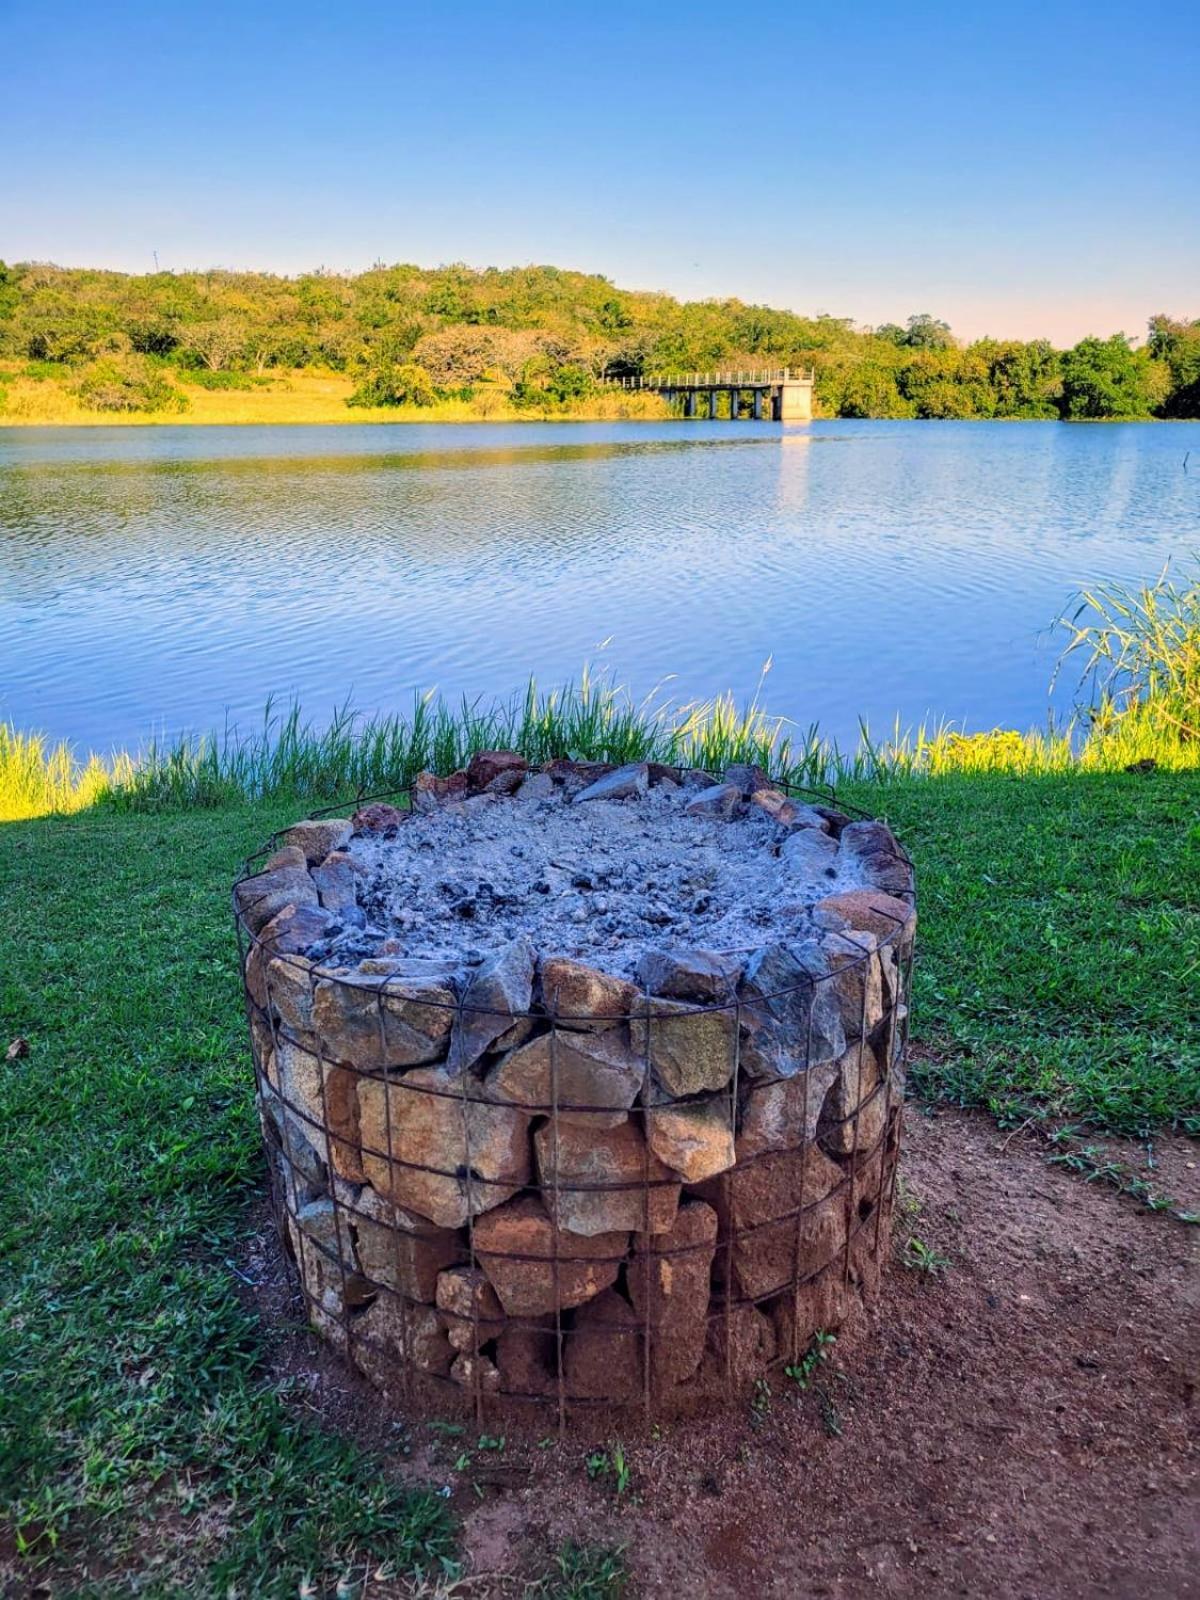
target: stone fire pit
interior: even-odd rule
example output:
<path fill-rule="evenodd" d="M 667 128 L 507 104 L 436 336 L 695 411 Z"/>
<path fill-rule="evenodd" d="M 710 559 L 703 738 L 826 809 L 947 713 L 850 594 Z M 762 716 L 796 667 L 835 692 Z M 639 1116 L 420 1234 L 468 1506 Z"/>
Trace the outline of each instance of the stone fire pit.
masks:
<path fill-rule="evenodd" d="M 533 772 L 512 752 L 485 752 L 447 780 L 421 775 L 405 808 L 374 802 L 349 819 L 303 821 L 273 840 L 270 857 L 250 863 L 235 891 L 260 1107 L 278 1212 L 315 1327 L 385 1390 L 440 1386 L 470 1397 L 478 1413 L 511 1400 L 569 1409 L 636 1404 L 661 1414 L 740 1387 L 773 1364 L 798 1360 L 817 1331 L 839 1327 L 873 1286 L 886 1253 L 900 1129 L 907 984 L 915 924 L 911 866 L 886 826 L 781 792 L 756 768 L 733 768 L 723 777 L 647 764 L 618 768 L 559 760 Z"/>

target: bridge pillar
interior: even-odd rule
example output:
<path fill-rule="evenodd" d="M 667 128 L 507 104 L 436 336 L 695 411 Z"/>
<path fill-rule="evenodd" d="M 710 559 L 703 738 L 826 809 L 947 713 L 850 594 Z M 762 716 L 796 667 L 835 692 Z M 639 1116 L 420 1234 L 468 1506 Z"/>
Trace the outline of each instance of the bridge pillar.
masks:
<path fill-rule="evenodd" d="M 729 408 L 730 420 L 734 421 L 738 420 L 740 407 L 740 392 L 736 387 L 731 387 L 728 392 L 729 398 Z"/>
<path fill-rule="evenodd" d="M 813 383 L 811 379 L 789 379 L 783 379 L 779 389 L 779 410 L 777 420 L 784 422 L 813 420 Z"/>
<path fill-rule="evenodd" d="M 693 419 L 696 415 L 696 391 L 693 389 L 689 389 L 686 396 L 685 415 L 688 419 Z"/>
<path fill-rule="evenodd" d="M 762 413 L 763 391 L 760 387 L 756 387 L 752 392 L 753 412 L 753 419 L 757 421 L 762 420 Z"/>

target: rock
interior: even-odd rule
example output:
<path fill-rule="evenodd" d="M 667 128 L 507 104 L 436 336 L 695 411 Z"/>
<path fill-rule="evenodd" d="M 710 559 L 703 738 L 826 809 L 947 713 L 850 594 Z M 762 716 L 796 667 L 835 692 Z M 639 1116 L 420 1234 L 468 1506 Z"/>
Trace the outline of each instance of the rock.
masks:
<path fill-rule="evenodd" d="M 635 1054 L 647 1059 L 660 1086 L 672 1097 L 682 1097 L 717 1090 L 729 1082 L 733 1074 L 737 1041 L 736 1010 L 705 1010 L 665 998 L 649 997 L 639 1002 L 644 1014 L 630 1023 L 630 1039 Z"/>
<path fill-rule="evenodd" d="M 501 1375 L 501 1389 L 509 1395 L 535 1397 L 554 1392 L 557 1386 L 556 1334 L 552 1317 L 544 1328 L 508 1323 L 496 1341 L 494 1358 Z"/>
<path fill-rule="evenodd" d="M 308 863 L 303 850 L 293 845 L 282 845 L 263 864 L 259 875 L 287 870 L 307 871 Z"/>
<path fill-rule="evenodd" d="M 307 957 L 297 954 L 287 954 L 283 956 L 273 956 L 265 962 L 265 979 L 255 976 L 261 984 L 263 1008 L 274 1012 L 279 1027 L 307 1046 L 317 1048 L 313 1032 L 312 1010 L 315 963 Z"/>
<path fill-rule="evenodd" d="M 391 1080 L 363 1077 L 358 1084 L 363 1168 L 375 1190 L 442 1227 L 453 1228 L 507 1200 L 529 1180 L 528 1118 L 515 1108 L 462 1098 L 459 1080 L 442 1068 L 421 1067 Z"/>
<path fill-rule="evenodd" d="M 527 775 L 517 791 L 517 797 L 522 801 L 544 800 L 552 797 L 556 791 L 556 786 L 551 774 L 544 772 Z"/>
<path fill-rule="evenodd" d="M 757 1300 L 789 1287 L 795 1279 L 819 1270 L 844 1245 L 847 1183 L 842 1169 L 815 1145 L 799 1150 L 761 1156 L 744 1164 L 739 1149 L 739 1164 L 728 1173 L 708 1181 L 696 1191 L 718 1211 L 722 1243 L 717 1258 L 717 1275 L 723 1282 L 731 1268 L 736 1293 Z"/>
<path fill-rule="evenodd" d="M 468 777 L 465 770 L 460 770 L 443 777 L 426 770 L 416 775 L 412 787 L 411 796 L 414 809 L 427 811 L 447 802 L 463 800 L 468 792 Z"/>
<path fill-rule="evenodd" d="M 708 1346 L 718 1373 L 734 1385 L 745 1385 L 761 1374 L 776 1355 L 777 1341 L 775 1325 L 771 1318 L 752 1305 L 743 1304 L 726 1307 L 719 1301 L 714 1303 L 708 1327 Z"/>
<path fill-rule="evenodd" d="M 839 1075 L 840 1062 L 830 1062 L 815 1066 L 790 1078 L 749 1084 L 743 1098 L 737 1146 L 739 1160 L 748 1160 L 758 1155 L 781 1150 L 798 1150 L 803 1144 L 816 1142 L 819 1122 L 829 1089 Z"/>
<path fill-rule="evenodd" d="M 305 866 L 288 865 L 275 870 L 261 872 L 237 882 L 234 892 L 235 903 L 242 922 L 250 934 L 257 935 L 287 906 L 315 905 L 318 899 L 316 887 Z"/>
<path fill-rule="evenodd" d="M 740 794 L 748 798 L 757 792 L 771 788 L 771 782 L 766 772 L 759 766 L 743 763 L 729 766 L 724 775 L 724 784 L 736 787 Z"/>
<path fill-rule="evenodd" d="M 844 1262 L 840 1257 L 833 1263 L 780 1297 L 770 1307 L 775 1330 L 777 1353 L 795 1364 L 810 1348 L 818 1332 L 834 1333 L 841 1328 L 861 1303 L 855 1285 L 845 1282 Z"/>
<path fill-rule="evenodd" d="M 663 1106 L 646 1112 L 650 1149 L 657 1158 L 687 1183 L 698 1183 L 731 1167 L 735 1160 L 734 1135 L 726 1106 L 713 1102 L 703 1103 L 697 1102 Z"/>
<path fill-rule="evenodd" d="M 651 1236 L 641 1233 L 635 1238 L 634 1254 L 627 1271 L 629 1291 L 640 1320 L 648 1323 L 651 1331 L 650 1368 L 656 1389 L 683 1381 L 699 1367 L 706 1344 L 711 1272 L 718 1234 L 718 1217 L 714 1208 L 695 1199 L 681 1206 L 671 1231 Z"/>
<path fill-rule="evenodd" d="M 476 1256 L 492 1284 L 508 1316 L 535 1317 L 581 1305 L 615 1282 L 627 1251 L 628 1235 L 625 1231 L 591 1237 L 556 1231 L 539 1198 L 529 1195 L 481 1216 L 473 1227 Z"/>
<path fill-rule="evenodd" d="M 317 889 L 319 901 L 323 908 L 339 917 L 357 910 L 357 873 L 350 856 L 336 851 L 322 863 L 311 868 L 311 877 Z"/>
<path fill-rule="evenodd" d="M 572 1329 L 565 1339 L 564 1370 L 566 1393 L 573 1398 L 603 1399 L 618 1402 L 631 1399 L 641 1392 L 643 1381 L 640 1322 L 630 1304 L 615 1290 L 607 1289 L 576 1313 Z"/>
<path fill-rule="evenodd" d="M 620 800 L 644 794 L 649 786 L 649 774 L 647 763 L 629 763 L 597 779 L 575 795 L 575 803 L 598 800 Z"/>
<path fill-rule="evenodd" d="M 539 966 L 539 986 L 542 1006 L 562 1027 L 578 1030 L 591 1030 L 607 1028 L 628 1017 L 639 997 L 637 987 L 625 979 L 562 956 L 542 957 Z"/>
<path fill-rule="evenodd" d="M 821 900 L 814 910 L 832 912 L 842 917 L 851 928 L 874 934 L 881 944 L 896 950 L 903 959 L 910 953 L 917 920 L 916 910 L 905 901 L 878 889 L 860 889 L 832 895 Z"/>
<path fill-rule="evenodd" d="M 327 1153 L 335 1174 L 352 1182 L 363 1183 L 356 1074 L 323 1060 L 294 1041 L 281 1035 L 277 1037 L 275 1053 L 276 1086 L 288 1107 L 287 1115 L 295 1120 L 300 1134 L 324 1157 Z"/>
<path fill-rule="evenodd" d="M 497 1100 L 547 1112 L 554 1108 L 598 1108 L 623 1113 L 632 1105 L 644 1081 L 644 1061 L 632 1051 L 622 1028 L 591 1034 L 560 1029 L 537 1036 L 504 1057 L 486 1080 L 486 1094 Z"/>
<path fill-rule="evenodd" d="M 466 771 L 467 787 L 476 794 L 490 787 L 498 778 L 512 774 L 518 784 L 528 770 L 528 760 L 513 750 L 490 750 L 477 752 L 469 761 Z"/>
<path fill-rule="evenodd" d="M 543 764 L 542 773 L 549 776 L 556 786 L 563 789 L 569 797 L 616 770 L 612 763 L 597 761 L 577 761 L 564 757 L 556 757 Z"/>
<path fill-rule="evenodd" d="M 322 978 L 315 987 L 311 1017 L 324 1051 L 335 1061 L 365 1069 L 401 1068 L 434 1062 L 446 1049 L 456 1016 L 457 997 L 444 976 L 425 976 L 416 965 L 390 958 L 382 961 L 365 961 L 355 969 L 345 969 Z"/>
<path fill-rule="evenodd" d="M 344 1324 L 352 1309 L 369 1304 L 372 1289 L 359 1272 L 349 1227 L 330 1198 L 324 1197 L 303 1205 L 289 1222 L 290 1236 L 304 1288 L 311 1322 L 321 1331 L 332 1333 L 331 1324 Z"/>
<path fill-rule="evenodd" d="M 764 946 L 749 959 L 740 988 L 742 1043 L 739 1068 L 757 1080 L 795 1076 L 802 1069 L 841 1057 L 846 1043 L 836 994 L 828 981 L 830 970 L 826 956 L 814 941 L 792 945 L 775 943 Z"/>
<path fill-rule="evenodd" d="M 880 821 L 863 821 L 849 824 L 843 828 L 840 836 L 841 848 L 857 860 L 860 870 L 874 888 L 900 898 L 911 897 L 913 890 L 913 871 L 889 828 Z"/>
<path fill-rule="evenodd" d="M 685 805 L 685 814 L 698 817 L 709 817 L 725 820 L 731 819 L 740 809 L 743 799 L 742 789 L 732 784 L 713 786 L 703 789 Z"/>
<path fill-rule="evenodd" d="M 502 1318 L 502 1309 L 493 1289 L 485 1274 L 478 1267 L 454 1266 L 439 1273 L 436 1290 L 436 1304 L 440 1310 L 466 1321 L 495 1321 Z"/>
<path fill-rule="evenodd" d="M 834 876 L 839 848 L 838 842 L 828 834 L 811 827 L 802 827 L 791 832 L 780 847 L 780 860 L 790 878 L 808 881 L 824 876 Z"/>
<path fill-rule="evenodd" d="M 855 930 L 825 933 L 818 941 L 833 975 L 831 986 L 836 996 L 844 1032 L 848 1041 L 872 1034 L 884 1017 L 882 969 L 875 935 Z"/>
<path fill-rule="evenodd" d="M 817 1135 L 822 1148 L 833 1155 L 848 1156 L 855 1150 L 866 1152 L 873 1150 L 881 1138 L 891 1104 L 899 1103 L 903 1093 L 896 1086 L 889 1097 L 879 1056 L 870 1042 L 860 1041 L 851 1045 L 838 1063 L 838 1074 L 828 1091 L 820 1116 Z"/>
<path fill-rule="evenodd" d="M 706 1004 L 720 1004 L 734 999 L 742 968 L 741 962 L 732 956 L 695 949 L 681 947 L 672 949 L 649 949 L 641 957 L 635 970 L 638 981 L 648 993 L 657 996 Z"/>
<path fill-rule="evenodd" d="M 792 827 L 799 819 L 801 814 L 800 809 L 791 799 L 780 790 L 768 787 L 754 790 L 749 797 L 752 804 L 759 807 L 776 822 L 783 826 Z"/>
<path fill-rule="evenodd" d="M 334 925 L 333 917 L 316 903 L 295 905 L 290 903 L 280 909 L 263 927 L 247 952 L 245 967 L 245 980 L 248 992 L 255 1005 L 262 1009 L 267 1007 L 267 970 L 272 958 L 299 955 L 326 936 Z M 307 964 L 303 969 L 306 973 L 312 969 Z"/>
<path fill-rule="evenodd" d="M 454 1018 L 449 1057 L 450 1071 L 460 1072 L 477 1060 L 496 1040 L 513 1026 L 515 1014 L 528 1012 L 531 1002 L 536 952 L 528 939 L 522 937 L 510 941 L 477 970 L 463 994 L 461 1010 Z"/>
<path fill-rule="evenodd" d="M 260 1118 L 265 1141 L 279 1154 L 283 1192 L 295 1210 L 298 1195 L 306 1200 L 315 1198 L 327 1188 L 328 1171 L 324 1160 L 303 1121 L 286 1110 L 277 1092 L 267 1081 L 261 1085 L 258 1099 Z"/>
<path fill-rule="evenodd" d="M 349 819 L 315 819 L 300 822 L 282 832 L 280 838 L 284 844 L 299 847 L 309 867 L 321 864 L 331 852 L 340 851 L 349 840 L 354 826 Z"/>
<path fill-rule="evenodd" d="M 592 1237 L 647 1227 L 654 1234 L 672 1227 L 679 1201 L 680 1184 L 646 1147 L 642 1131 L 627 1119 L 615 1128 L 593 1128 L 565 1122 L 543 1124 L 533 1136 L 538 1174 L 545 1206 L 565 1232 Z"/>
<path fill-rule="evenodd" d="M 430 1307 L 409 1304 L 390 1295 L 380 1295 L 353 1324 L 353 1357 L 356 1363 L 377 1386 L 385 1390 L 398 1390 L 403 1384 L 406 1364 L 421 1372 L 441 1377 L 448 1373 L 455 1354 L 435 1310 Z"/>
<path fill-rule="evenodd" d="M 456 1357 L 450 1368 L 450 1376 L 452 1380 L 472 1390 L 487 1393 L 497 1392 L 501 1385 L 501 1375 L 494 1363 L 485 1355 L 464 1353 Z"/>
<path fill-rule="evenodd" d="M 389 828 L 398 827 L 404 823 L 409 813 L 385 802 L 374 802 L 358 810 L 351 819 L 352 832 L 386 832 Z"/>
<path fill-rule="evenodd" d="M 409 1299 L 432 1305 L 436 1300 L 439 1275 L 467 1259 L 467 1243 L 455 1230 L 433 1227 L 425 1218 L 381 1197 L 369 1186 L 358 1189 L 348 1185 L 339 1185 L 337 1193 L 357 1237 L 358 1258 L 364 1277 Z"/>
<path fill-rule="evenodd" d="M 651 786 L 679 787 L 680 782 L 680 769 L 663 763 L 651 761 L 647 763 L 648 778 Z"/>

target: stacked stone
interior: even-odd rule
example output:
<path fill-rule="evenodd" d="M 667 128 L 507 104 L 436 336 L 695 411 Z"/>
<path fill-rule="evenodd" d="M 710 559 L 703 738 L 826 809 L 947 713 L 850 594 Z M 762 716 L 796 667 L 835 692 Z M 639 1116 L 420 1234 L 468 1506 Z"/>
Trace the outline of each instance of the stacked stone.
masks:
<path fill-rule="evenodd" d="M 731 820 L 758 805 L 777 823 L 779 852 L 824 862 L 852 855 L 866 887 L 829 896 L 811 906 L 810 935 L 736 956 L 682 948 L 648 950 L 631 980 L 514 939 L 465 976 L 445 963 L 385 953 L 339 969 L 320 965 L 304 952 L 358 917 L 352 836 L 403 828 L 412 814 L 378 803 L 345 820 L 300 822 L 259 870 L 236 885 L 236 910 L 250 942 L 245 972 L 263 1127 L 275 1169 L 277 1200 L 315 1325 L 385 1389 L 423 1373 L 473 1393 L 561 1403 L 652 1401 L 656 1410 L 752 1378 L 775 1360 L 797 1359 L 817 1331 L 839 1327 L 875 1280 L 886 1249 L 902 1093 L 906 977 L 915 927 L 911 868 L 886 826 L 790 800 L 754 769 L 731 769 L 724 782 L 645 765 L 615 770 L 559 760 L 532 774 L 512 752 L 486 752 L 450 779 L 418 778 L 412 808 L 470 807 L 475 796 L 564 787 L 579 800 L 617 800 L 657 781 L 693 785 L 692 812 Z"/>

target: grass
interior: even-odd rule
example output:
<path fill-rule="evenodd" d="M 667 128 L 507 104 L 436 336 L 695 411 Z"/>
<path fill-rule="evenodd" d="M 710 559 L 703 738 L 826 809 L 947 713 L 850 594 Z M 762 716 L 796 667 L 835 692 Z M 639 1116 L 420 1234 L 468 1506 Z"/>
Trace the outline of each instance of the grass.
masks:
<path fill-rule="evenodd" d="M 227 375 L 171 374 L 189 401 L 183 412 L 121 413 L 89 410 L 68 390 L 72 375 L 62 380 L 62 369 L 49 364 L 14 363 L 0 368 L 0 426 L 100 426 L 316 424 L 346 424 L 416 422 L 432 423 L 498 421 L 665 419 L 671 414 L 665 404 L 653 395 L 607 391 L 575 404 L 566 412 L 554 408 L 544 412 L 508 405 L 502 392 L 481 391 L 472 401 L 448 400 L 429 407 L 383 407 L 349 408 L 346 403 L 356 385 L 349 375 L 308 369 L 271 373 L 235 389 L 221 381 Z"/>

